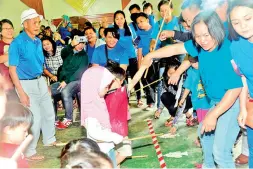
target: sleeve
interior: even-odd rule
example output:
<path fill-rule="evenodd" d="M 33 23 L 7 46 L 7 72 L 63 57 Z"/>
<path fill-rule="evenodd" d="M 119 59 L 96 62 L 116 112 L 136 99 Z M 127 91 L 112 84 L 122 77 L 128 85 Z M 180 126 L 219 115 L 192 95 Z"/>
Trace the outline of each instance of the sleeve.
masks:
<path fill-rule="evenodd" d="M 159 32 L 159 21 L 155 23 L 153 31 L 151 37 L 152 39 L 156 39 L 157 36 Z"/>
<path fill-rule="evenodd" d="M 95 48 L 95 49 L 92 56 L 91 63 L 94 64 L 100 64 L 101 63 L 100 60 L 101 60 L 100 57 L 100 47 L 99 47 Z"/>
<path fill-rule="evenodd" d="M 155 18 L 153 14 L 152 14 L 148 16 L 150 25 L 153 27 L 155 24 Z"/>
<path fill-rule="evenodd" d="M 98 119 L 92 118 L 88 118 L 86 119 L 85 120 L 85 125 L 87 132 L 88 135 L 95 140 L 109 142 L 114 142 L 116 144 L 120 143 L 123 139 L 123 136 L 122 136 L 107 129 L 104 129 L 101 125 L 97 120 Z"/>
<path fill-rule="evenodd" d="M 120 59 L 120 64 L 124 64 L 128 65 L 129 63 L 128 52 L 125 50 L 123 53 L 123 54 Z"/>
<path fill-rule="evenodd" d="M 79 66 L 78 70 L 72 75 L 71 74 L 70 78 L 66 79 L 66 83 L 68 84 L 68 83 L 73 81 L 80 80 L 84 71 L 88 68 L 88 57 L 86 53 L 81 57 L 83 58 L 80 65 Z"/>
<path fill-rule="evenodd" d="M 132 37 L 134 40 L 137 36 L 135 29 L 132 22 L 131 24 L 130 22 L 129 26 L 130 32 L 131 30 Z M 136 24 L 136 26 L 137 26 L 137 25 Z"/>
<path fill-rule="evenodd" d="M 184 43 L 184 46 L 187 52 L 190 56 L 194 57 L 198 56 L 199 52 L 198 53 L 197 49 L 193 43 L 193 41 L 191 40 L 187 41 Z"/>
<path fill-rule="evenodd" d="M 19 64 L 19 48 L 18 50 L 19 45 L 18 45 L 17 41 L 14 40 L 10 45 L 9 52 L 9 66 L 18 66 Z"/>
<path fill-rule="evenodd" d="M 70 54 L 73 54 L 73 46 L 72 48 L 71 44 L 68 45 L 64 48 L 61 50 L 61 56 L 64 61 Z"/>
<path fill-rule="evenodd" d="M 175 34 L 174 35 L 174 39 L 177 40 L 184 42 L 185 42 L 192 39 L 192 33 L 188 32 L 183 32 L 175 30 L 174 29 Z"/>

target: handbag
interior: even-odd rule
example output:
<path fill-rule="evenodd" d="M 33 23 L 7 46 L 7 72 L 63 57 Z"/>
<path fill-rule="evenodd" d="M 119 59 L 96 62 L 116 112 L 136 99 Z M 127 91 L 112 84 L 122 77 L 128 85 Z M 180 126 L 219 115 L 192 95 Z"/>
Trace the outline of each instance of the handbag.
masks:
<path fill-rule="evenodd" d="M 121 65 L 119 63 L 112 60 L 108 58 L 108 50 L 106 45 L 105 44 L 105 48 L 106 60 L 107 62 L 106 67 L 118 67 Z"/>
<path fill-rule="evenodd" d="M 248 99 L 246 106 L 247 110 L 248 115 L 247 113 L 246 123 L 245 124 L 250 127 L 253 128 L 253 100 L 252 99 Z"/>

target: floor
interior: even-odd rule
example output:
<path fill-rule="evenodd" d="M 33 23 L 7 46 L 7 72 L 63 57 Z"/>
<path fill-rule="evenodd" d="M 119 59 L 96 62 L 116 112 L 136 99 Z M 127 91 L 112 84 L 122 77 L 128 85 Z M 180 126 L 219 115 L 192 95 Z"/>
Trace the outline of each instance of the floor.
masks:
<path fill-rule="evenodd" d="M 172 158 L 164 157 L 165 162 L 168 168 L 194 168 L 196 163 L 201 163 L 202 157 L 201 149 L 194 145 L 194 140 L 196 139 L 197 135 L 196 131 L 198 127 L 185 127 L 185 117 L 181 116 L 179 122 L 178 136 L 170 139 L 158 138 L 159 143 L 163 154 L 179 151 L 188 153 L 188 156 L 184 156 L 181 158 Z M 131 119 L 129 122 L 129 138 L 133 138 L 135 137 L 149 135 L 149 132 L 147 123 L 145 120 L 149 118 L 152 119 L 152 123 L 154 128 L 155 133 L 168 133 L 168 128 L 164 126 L 164 122 L 169 117 L 168 112 L 164 111 L 159 119 L 153 119 L 153 114 L 155 109 L 152 111 L 144 111 L 145 106 L 142 108 L 137 108 L 135 99 L 132 97 L 130 101 L 130 105 Z M 147 156 L 144 158 L 129 158 L 125 160 L 121 166 L 121 168 L 160 168 L 159 162 L 157 157 L 153 143 L 151 138 L 145 138 L 147 139 L 137 140 L 132 142 L 133 156 Z M 42 162 L 30 163 L 31 167 L 38 168 L 56 168 L 60 167 L 59 157 L 62 147 L 43 147 L 40 139 L 38 147 L 38 153 L 45 155 L 46 159 Z M 63 142 L 67 142 L 74 139 L 85 137 L 85 129 L 79 126 L 79 123 L 75 123 L 69 128 L 61 131 L 57 130 L 56 134 L 57 140 Z M 237 145 L 234 151 L 234 157 L 240 154 L 241 140 Z M 241 167 L 245 168 L 247 166 L 241 166 Z"/>

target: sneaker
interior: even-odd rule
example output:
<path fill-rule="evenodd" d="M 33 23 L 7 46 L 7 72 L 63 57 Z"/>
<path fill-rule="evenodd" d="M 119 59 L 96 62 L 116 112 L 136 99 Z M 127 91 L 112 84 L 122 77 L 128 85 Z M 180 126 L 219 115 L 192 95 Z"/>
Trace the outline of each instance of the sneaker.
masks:
<path fill-rule="evenodd" d="M 63 122 L 62 120 L 63 126 L 64 124 L 67 128 L 68 127 L 72 124 L 72 120 L 71 120 L 64 118 Z"/>
<path fill-rule="evenodd" d="M 55 127 L 58 128 L 56 129 L 63 130 L 67 128 L 67 126 L 63 124 L 63 123 L 59 121 L 59 124 Z"/>
<path fill-rule="evenodd" d="M 56 121 L 55 122 L 55 127 L 59 126 L 60 124 L 60 120 Z"/>

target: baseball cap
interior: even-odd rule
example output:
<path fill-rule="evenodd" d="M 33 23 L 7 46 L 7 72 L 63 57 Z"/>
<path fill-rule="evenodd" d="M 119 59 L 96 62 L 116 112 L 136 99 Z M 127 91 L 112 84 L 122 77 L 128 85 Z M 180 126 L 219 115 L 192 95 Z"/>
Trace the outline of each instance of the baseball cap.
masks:
<path fill-rule="evenodd" d="M 32 19 L 38 17 L 39 15 L 41 21 L 43 18 L 43 16 L 38 14 L 35 9 L 29 8 L 31 9 L 28 9 L 22 12 L 21 17 L 21 25 L 23 25 L 23 22 L 28 19 Z"/>

